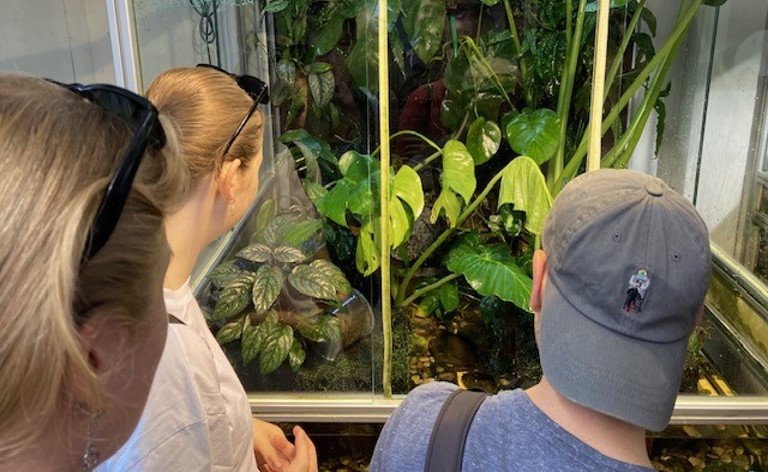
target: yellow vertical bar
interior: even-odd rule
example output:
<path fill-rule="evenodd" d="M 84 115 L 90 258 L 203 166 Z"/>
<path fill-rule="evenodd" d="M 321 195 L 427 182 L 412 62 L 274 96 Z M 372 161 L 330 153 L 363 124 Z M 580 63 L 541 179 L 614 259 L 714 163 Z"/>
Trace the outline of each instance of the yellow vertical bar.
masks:
<path fill-rule="evenodd" d="M 381 287 L 381 303 L 383 331 L 384 335 L 383 342 L 383 366 L 382 379 L 384 396 L 390 399 L 392 395 L 391 378 L 392 346 L 391 325 L 390 263 L 389 238 L 389 210 L 388 206 L 390 190 L 389 172 L 390 162 L 389 97 L 388 46 L 388 19 L 387 0 L 379 0 L 378 11 L 378 75 L 379 91 L 380 157 L 381 181 L 380 193 L 381 213 L 380 235 Z"/>
<path fill-rule="evenodd" d="M 593 66 L 593 78 L 591 102 L 589 144 L 587 160 L 587 171 L 595 170 L 600 167 L 601 151 L 601 132 L 604 101 L 603 100 L 604 92 L 608 34 L 609 22 L 608 24 L 610 5 L 609 0 L 598 0 L 598 20 L 595 37 L 595 50 Z"/>

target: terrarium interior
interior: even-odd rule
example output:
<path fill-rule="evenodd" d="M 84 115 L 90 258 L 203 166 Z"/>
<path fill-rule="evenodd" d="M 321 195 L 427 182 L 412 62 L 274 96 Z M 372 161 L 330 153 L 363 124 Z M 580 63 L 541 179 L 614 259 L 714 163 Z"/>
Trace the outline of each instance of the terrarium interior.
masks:
<path fill-rule="evenodd" d="M 405 393 L 415 385 L 438 379 L 493 391 L 529 385 L 540 377 L 529 305 L 531 252 L 537 247 L 543 219 L 562 184 L 584 170 L 594 57 L 593 43 L 596 1 L 402 0 L 388 2 L 387 51 L 378 51 L 378 3 L 360 0 L 225 2 L 195 0 L 188 5 L 135 0 L 132 4 L 137 35 L 140 75 L 145 83 L 166 67 L 208 62 L 269 79 L 272 99 L 262 188 L 249 215 L 233 233 L 215 244 L 193 278 L 201 304 L 209 309 L 211 325 L 250 392 L 357 392 L 377 398 L 384 392 Z M 659 175 L 695 203 L 709 225 L 717 261 L 705 322 L 691 340 L 689 365 L 680 391 L 708 395 L 763 395 L 766 387 L 765 271 L 765 134 L 766 6 L 761 1 L 611 1 L 601 166 L 630 167 Z M 382 142 L 389 144 L 388 167 L 382 168 Z M 387 81 L 379 80 L 379 61 L 388 63 Z M 390 243 L 382 253 L 382 227 Z M 388 265 L 389 279 L 381 278 L 381 265 Z M 382 292 L 390 309 L 382 317 Z M 385 118 L 391 134 L 379 134 Z M 390 190 L 387 199 L 379 195 L 383 184 Z"/>

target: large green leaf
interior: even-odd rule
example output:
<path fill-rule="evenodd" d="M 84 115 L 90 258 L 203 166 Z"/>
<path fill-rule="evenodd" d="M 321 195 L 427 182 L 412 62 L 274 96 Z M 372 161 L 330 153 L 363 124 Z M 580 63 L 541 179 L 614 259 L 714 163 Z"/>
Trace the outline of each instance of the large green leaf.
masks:
<path fill-rule="evenodd" d="M 306 353 L 303 348 L 301 344 L 298 340 L 294 338 L 291 348 L 289 352 L 289 364 L 292 370 L 295 372 L 299 369 L 304 362 L 306 358 Z"/>
<path fill-rule="evenodd" d="M 411 42 L 415 52 L 424 63 L 429 63 L 432 58 L 442 44 L 446 13 L 445 2 L 442 0 L 421 0 L 413 25 L 414 30 Z"/>
<path fill-rule="evenodd" d="M 530 311 L 529 303 L 532 284 L 531 280 L 516 264 L 505 245 L 499 244 L 490 246 L 483 243 L 477 233 L 473 232 L 462 236 L 457 244 L 448 254 L 445 261 L 447 268 L 453 272 L 462 274 L 470 285 L 482 296 L 496 295 L 503 300 L 511 302 L 525 310 Z"/>
<path fill-rule="evenodd" d="M 414 219 L 418 218 L 423 210 L 424 206 L 424 195 L 421 183 L 421 180 L 415 170 L 406 165 L 402 165 L 394 177 L 393 190 L 395 195 L 409 206 Z"/>
<path fill-rule="evenodd" d="M 318 259 L 311 262 L 310 266 L 318 270 L 333 286 L 336 292 L 343 294 L 349 294 L 351 291 L 351 287 L 349 282 L 343 272 L 338 267 L 328 260 L 322 259 Z"/>
<path fill-rule="evenodd" d="M 212 320 L 216 321 L 229 318 L 245 309 L 251 299 L 250 294 L 254 283 L 255 277 L 253 273 L 245 273 L 230 281 L 230 282 L 221 292 L 215 306 Z"/>
<path fill-rule="evenodd" d="M 259 368 L 262 375 L 266 375 L 277 369 L 285 360 L 288 356 L 294 340 L 293 329 L 289 326 L 281 324 L 270 325 L 270 329 L 266 334 L 260 350 Z"/>
<path fill-rule="evenodd" d="M 445 145 L 443 149 L 443 173 L 441 179 L 443 191 L 450 189 L 462 197 L 465 204 L 469 202 L 476 188 L 476 181 L 474 171 L 474 162 L 472 157 L 464 144 L 456 140 L 449 140 Z"/>
<path fill-rule="evenodd" d="M 322 56 L 331 51 L 341 37 L 342 32 L 343 18 L 337 17 L 332 19 L 324 25 L 314 39 L 315 56 Z"/>
<path fill-rule="evenodd" d="M 207 277 L 217 287 L 224 287 L 237 278 L 245 274 L 245 270 L 239 266 L 235 260 L 229 260 L 219 265 L 210 272 Z"/>
<path fill-rule="evenodd" d="M 259 243 L 255 243 L 245 247 L 236 254 L 235 256 L 258 263 L 264 263 L 270 261 L 273 256 L 273 250 L 267 245 Z"/>
<path fill-rule="evenodd" d="M 449 223 L 450 227 L 454 228 L 461 211 L 461 202 L 458 196 L 452 192 L 444 189 L 439 195 L 433 206 L 429 221 L 434 224 L 437 220 L 440 214 L 444 212 L 445 216 Z"/>
<path fill-rule="evenodd" d="M 488 161 L 498 151 L 501 141 L 501 131 L 498 125 L 492 121 L 488 121 L 482 117 L 478 117 L 469 128 L 467 139 L 467 148 L 474 160 L 475 165 L 480 165 Z"/>
<path fill-rule="evenodd" d="M 335 89 L 335 77 L 331 71 L 327 71 L 320 73 L 310 73 L 308 78 L 310 90 L 317 106 L 324 107 L 328 105 L 333 97 Z"/>
<path fill-rule="evenodd" d="M 280 268 L 267 265 L 261 265 L 256 273 L 251 295 L 256 314 L 259 315 L 269 310 L 277 299 L 281 292 L 285 276 Z"/>
<path fill-rule="evenodd" d="M 300 263 L 306 260 L 306 256 L 304 254 L 300 249 L 291 246 L 283 245 L 284 246 L 279 246 L 274 249 L 274 260 L 279 263 L 286 264 Z"/>
<path fill-rule="evenodd" d="M 216 334 L 216 339 L 219 344 L 223 345 L 238 339 L 242 336 L 244 324 L 246 323 L 250 325 L 247 314 L 233 321 L 228 323 L 221 327 Z"/>
<path fill-rule="evenodd" d="M 347 201 L 355 184 L 345 179 L 342 179 L 336 183 L 334 187 L 329 190 L 326 195 L 321 198 L 316 202 L 316 206 L 319 212 L 324 216 L 330 219 L 336 223 L 344 227 L 348 227 L 346 219 Z"/>
<path fill-rule="evenodd" d="M 526 213 L 525 226 L 528 231 L 537 235 L 541 234 L 544 222 L 551 208 L 553 200 L 539 166 L 531 159 L 525 156 L 520 156 L 508 164 L 503 171 L 498 201 L 498 208 L 507 203 L 513 204 L 515 209 Z"/>
<path fill-rule="evenodd" d="M 327 300 L 335 300 L 336 296 L 336 291 L 334 285 L 327 279 L 326 272 L 316 266 L 308 265 L 300 265 L 293 268 L 288 277 L 289 283 L 297 290 L 301 293 L 312 297 Z"/>
<path fill-rule="evenodd" d="M 318 315 L 318 316 L 307 320 L 299 325 L 298 329 L 302 336 L 314 342 L 325 342 L 341 344 L 341 329 L 339 321 L 337 317 L 329 315 Z"/>
<path fill-rule="evenodd" d="M 531 157 L 536 163 L 541 164 L 550 159 L 557 150 L 559 143 L 559 118 L 554 111 L 544 108 L 532 111 L 528 108 L 510 120 L 505 129 L 505 135 L 513 150 L 519 154 Z"/>
<path fill-rule="evenodd" d="M 352 182 L 357 183 L 370 180 L 371 174 L 377 166 L 371 157 L 360 153 L 356 151 L 346 151 L 339 159 L 338 167 L 343 176 L 348 180 Z"/>
<path fill-rule="evenodd" d="M 318 183 L 311 181 L 312 180 L 303 179 L 301 183 L 303 188 L 305 192 L 312 202 L 315 206 L 328 192 L 323 186 Z"/>
<path fill-rule="evenodd" d="M 276 68 L 276 75 L 278 79 L 284 87 L 291 88 L 295 85 L 296 77 L 296 66 L 291 60 L 286 57 L 282 59 L 277 63 Z"/>

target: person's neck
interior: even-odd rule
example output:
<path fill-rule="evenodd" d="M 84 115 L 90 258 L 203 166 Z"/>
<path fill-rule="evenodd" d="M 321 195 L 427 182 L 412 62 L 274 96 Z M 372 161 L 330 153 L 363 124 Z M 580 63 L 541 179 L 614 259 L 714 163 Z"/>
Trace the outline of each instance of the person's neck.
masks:
<path fill-rule="evenodd" d="M 190 196 L 178 211 L 168 216 L 165 222 L 167 239 L 171 250 L 171 255 L 168 267 L 163 282 L 164 287 L 170 289 L 178 289 L 189 279 L 198 257 L 205 247 L 218 237 L 217 225 L 215 219 L 217 212 L 215 207 L 216 203 L 215 199 L 211 197 L 206 185 L 200 185 Z"/>
<path fill-rule="evenodd" d="M 83 466 L 81 462 L 85 448 L 85 438 L 72 433 L 72 428 L 82 426 L 74 417 L 66 418 L 57 417 L 52 419 L 32 443 L 17 454 L 8 462 L 3 464 L 3 470 L 34 471 L 47 472 L 79 472 L 83 470 Z"/>
<path fill-rule="evenodd" d="M 583 442 L 606 456 L 621 461 L 642 466 L 651 467 L 651 463 L 646 448 L 646 431 L 642 428 L 577 404 L 561 395 L 547 382 L 545 377 L 540 382 L 526 391 L 531 401 L 551 419 L 571 434 Z"/>

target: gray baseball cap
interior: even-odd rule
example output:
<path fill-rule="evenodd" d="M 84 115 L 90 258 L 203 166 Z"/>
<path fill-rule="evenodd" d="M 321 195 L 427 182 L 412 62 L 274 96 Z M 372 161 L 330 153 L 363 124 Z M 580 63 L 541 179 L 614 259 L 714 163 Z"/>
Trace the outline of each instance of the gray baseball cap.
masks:
<path fill-rule="evenodd" d="M 702 303 L 709 284 L 710 256 L 707 228 L 693 206 L 658 178 L 634 171 L 605 169 L 587 173 L 571 181 L 558 196 L 544 226 L 541 245 L 547 254 L 548 276 L 542 302 L 539 346 L 543 373 L 555 390 L 576 403 L 653 431 L 660 431 L 668 425 L 679 388 L 688 339 L 696 323 L 696 314 Z"/>

